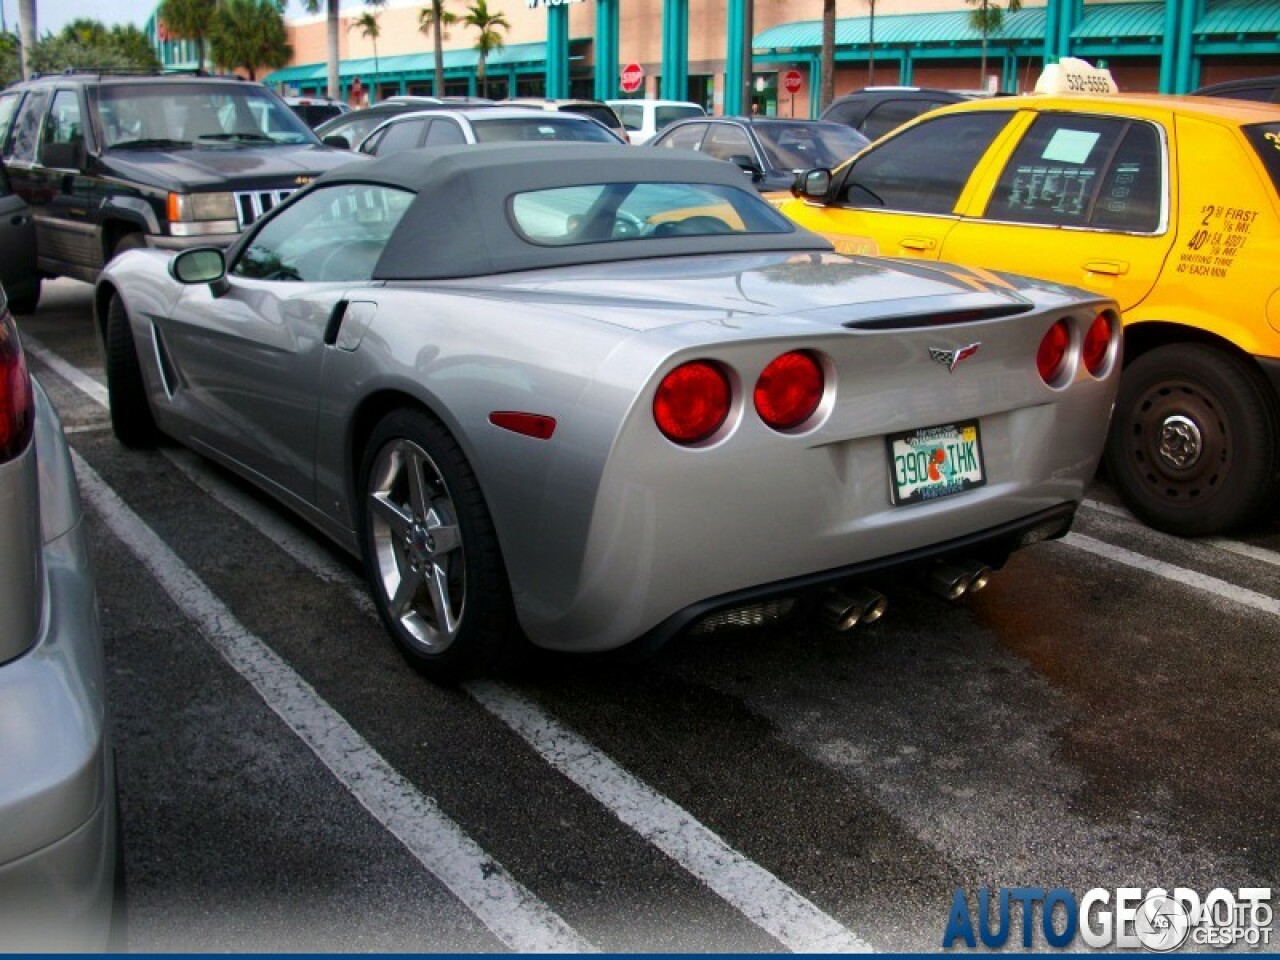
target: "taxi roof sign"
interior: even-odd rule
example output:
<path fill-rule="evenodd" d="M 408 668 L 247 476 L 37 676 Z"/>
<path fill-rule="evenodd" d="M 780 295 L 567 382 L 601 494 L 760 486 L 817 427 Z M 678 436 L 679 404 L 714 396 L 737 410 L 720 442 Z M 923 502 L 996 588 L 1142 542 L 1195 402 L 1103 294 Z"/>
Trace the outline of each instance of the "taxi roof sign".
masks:
<path fill-rule="evenodd" d="M 1058 63 L 1046 66 L 1037 81 L 1034 92 L 1041 94 L 1083 93 L 1096 94 L 1114 94 L 1119 92 L 1118 87 L 1108 69 L 1095 67 L 1083 60 L 1077 58 L 1063 57 Z"/>

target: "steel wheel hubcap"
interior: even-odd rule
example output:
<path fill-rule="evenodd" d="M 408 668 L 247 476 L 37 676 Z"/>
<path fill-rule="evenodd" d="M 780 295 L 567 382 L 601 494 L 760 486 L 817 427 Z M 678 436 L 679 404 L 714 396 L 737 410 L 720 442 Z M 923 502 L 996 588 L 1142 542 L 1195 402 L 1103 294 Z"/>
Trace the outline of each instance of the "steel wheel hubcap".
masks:
<path fill-rule="evenodd" d="M 378 455 L 371 472 L 368 505 L 378 579 L 389 610 L 413 645 L 428 653 L 439 653 L 451 646 L 462 624 L 466 595 L 464 552 L 455 507 L 443 476 L 426 451 L 407 439 L 398 439 L 386 445 Z"/>
<path fill-rule="evenodd" d="M 1166 418 L 1161 428 L 1158 449 L 1160 455 L 1170 467 L 1181 470 L 1194 466 L 1199 459 L 1203 450 L 1203 438 L 1197 424 L 1186 416 L 1174 415 Z"/>

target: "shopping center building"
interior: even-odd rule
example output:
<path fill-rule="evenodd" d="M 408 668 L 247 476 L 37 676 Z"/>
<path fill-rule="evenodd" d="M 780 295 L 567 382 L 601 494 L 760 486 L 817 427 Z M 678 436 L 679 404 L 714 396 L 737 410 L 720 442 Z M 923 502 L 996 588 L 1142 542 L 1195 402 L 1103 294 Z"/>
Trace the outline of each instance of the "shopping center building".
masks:
<path fill-rule="evenodd" d="M 447 95 L 596 97 L 645 96 L 698 101 L 712 113 L 758 112 L 788 116 L 817 116 L 821 61 L 821 0 L 615 0 L 489 0 L 490 13 L 501 12 L 510 24 L 502 48 L 487 57 L 485 85 L 480 85 L 475 29 L 459 23 L 448 28 L 443 59 Z M 844 0 L 838 8 L 835 41 L 835 90 L 838 94 L 869 85 L 901 85 L 1022 92 L 1030 89 L 1043 66 L 1067 55 L 1109 67 L 1123 91 L 1187 92 L 1203 84 L 1246 76 L 1280 73 L 1280 0 L 1169 0 L 1083 3 L 1078 0 L 1053 0 L 1006 15 L 1002 27 L 986 37 L 986 70 L 982 70 L 984 37 L 972 26 L 972 7 L 959 0 L 876 0 L 872 18 L 869 0 Z M 397 94 L 431 94 L 434 74 L 433 40 L 418 28 L 423 0 L 393 0 L 382 8 L 344 7 L 339 32 L 341 97 L 363 88 L 371 101 Z M 265 81 L 283 92 L 324 94 L 327 83 L 325 16 L 292 19 L 287 26 L 294 53 L 292 65 L 266 74 Z M 150 26 L 166 64 L 193 60 L 190 42 L 162 41 L 154 17 Z M 366 9 L 379 16 L 378 48 L 354 23 Z M 644 71 L 639 90 L 621 93 L 622 68 L 635 63 Z M 462 18 L 467 0 L 447 0 L 445 8 Z M 747 80 L 746 37 L 751 36 L 751 78 Z"/>

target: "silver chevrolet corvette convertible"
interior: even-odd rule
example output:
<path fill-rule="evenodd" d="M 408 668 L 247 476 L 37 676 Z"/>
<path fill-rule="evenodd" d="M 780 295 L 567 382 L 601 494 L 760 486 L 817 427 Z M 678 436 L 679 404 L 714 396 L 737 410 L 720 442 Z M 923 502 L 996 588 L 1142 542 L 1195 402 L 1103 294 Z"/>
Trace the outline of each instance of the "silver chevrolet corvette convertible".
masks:
<path fill-rule="evenodd" d="M 977 586 L 1018 547 L 1065 533 L 1099 456 L 1119 370 L 1119 319 L 1114 302 L 1072 288 L 945 265 L 843 256 L 772 209 L 734 166 L 694 154 L 601 145 L 499 144 L 411 151 L 329 172 L 258 222 L 230 249 L 134 250 L 112 261 L 97 284 L 95 310 L 105 349 L 113 428 L 124 445 L 143 448 L 165 434 L 244 475 L 363 560 L 378 609 L 404 655 L 430 676 L 446 679 L 499 668 L 526 643 L 564 651 L 647 650 L 680 633 L 766 621 L 794 610 L 819 610 L 838 628 L 879 614 L 884 601 L 862 585 L 889 570 L 919 568 L 952 595 Z"/>

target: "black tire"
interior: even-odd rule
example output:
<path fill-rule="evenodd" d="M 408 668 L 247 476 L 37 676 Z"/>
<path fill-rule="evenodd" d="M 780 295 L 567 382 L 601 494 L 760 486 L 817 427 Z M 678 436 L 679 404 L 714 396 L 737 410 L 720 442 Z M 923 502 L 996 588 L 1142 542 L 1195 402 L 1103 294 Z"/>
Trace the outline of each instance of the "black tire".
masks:
<path fill-rule="evenodd" d="M 127 313 L 119 297 L 112 297 L 107 312 L 105 339 L 105 363 L 111 421 L 115 437 L 126 447 L 144 449 L 155 446 L 160 436 L 148 399 Z"/>
<path fill-rule="evenodd" d="M 11 313 L 23 315 L 30 315 L 35 313 L 40 299 L 42 286 L 42 277 L 35 277 L 26 293 L 20 296 L 8 300 Z"/>
<path fill-rule="evenodd" d="M 508 579 L 492 520 L 474 472 L 454 439 L 440 423 L 421 410 L 401 409 L 389 414 L 373 429 L 359 473 L 358 517 L 365 569 L 378 613 L 408 662 L 432 680 L 451 682 L 499 671 L 513 662 L 524 645 L 515 617 Z M 413 475 L 420 477 L 416 505 L 409 483 Z M 433 594 L 428 582 L 439 585 Z"/>
<path fill-rule="evenodd" d="M 1181 536 L 1213 535 L 1242 525 L 1259 515 L 1274 500 L 1280 463 L 1280 439 L 1274 402 L 1260 374 L 1244 361 L 1226 352 L 1198 344 L 1178 344 L 1155 348 L 1139 357 L 1124 370 L 1106 447 L 1105 460 L 1109 478 L 1130 510 L 1150 527 Z"/>

